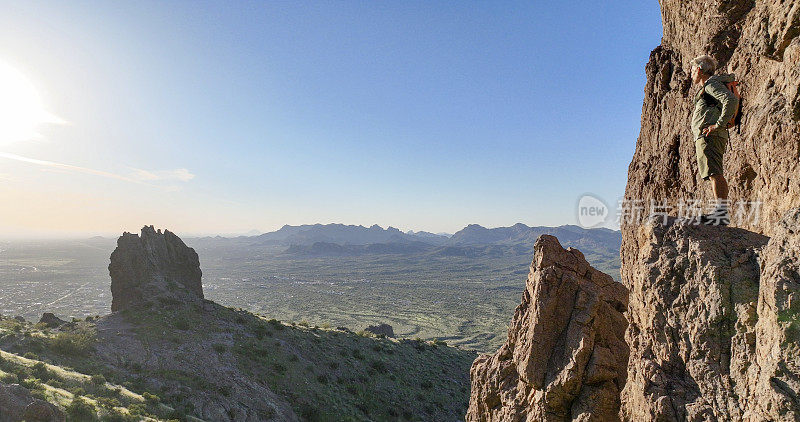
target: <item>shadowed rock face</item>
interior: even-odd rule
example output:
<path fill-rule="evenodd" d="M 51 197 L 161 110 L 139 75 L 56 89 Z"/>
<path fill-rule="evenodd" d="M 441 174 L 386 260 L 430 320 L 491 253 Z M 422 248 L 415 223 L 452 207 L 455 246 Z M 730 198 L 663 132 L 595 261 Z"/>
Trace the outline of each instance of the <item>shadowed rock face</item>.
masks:
<path fill-rule="evenodd" d="M 754 364 L 748 368 L 748 401 L 745 414 L 752 420 L 800 421 L 800 208 L 790 211 L 779 224 L 768 244 L 760 254 L 761 279 L 757 308 L 758 321 L 755 326 L 755 355 L 750 357 Z"/>
<path fill-rule="evenodd" d="M 627 305 L 627 291 L 621 284 L 590 266 L 579 251 L 573 248 L 563 249 L 555 237 L 543 234 L 535 244 L 535 254 L 521 304 L 517 307 L 509 328 L 507 342 L 493 355 L 481 355 L 471 367 L 472 391 L 466 421 L 513 421 L 618 420 L 619 393 L 625 383 L 628 348 L 624 341 L 624 333 L 627 323 L 622 314 Z"/>
<path fill-rule="evenodd" d="M 780 421 L 800 421 L 800 273 L 800 210 L 792 210 L 780 223 L 772 239 L 743 229 L 697 226 L 672 220 L 666 225 L 654 219 L 639 226 L 635 238 L 638 253 L 625 278 L 630 292 L 628 342 L 631 349 L 628 378 L 622 397 L 624 419 L 629 420 L 702 421 L 709 420 Z"/>
<path fill-rule="evenodd" d="M 117 247 L 111 255 L 109 270 L 112 281 L 111 285 L 112 295 L 112 312 L 118 311 L 146 303 L 159 298 L 173 302 L 195 301 L 203 298 L 201 278 L 202 274 L 197 253 L 186 245 L 179 237 L 167 230 L 162 233 L 151 226 L 144 226 L 140 235 L 125 232 L 117 241 Z"/>

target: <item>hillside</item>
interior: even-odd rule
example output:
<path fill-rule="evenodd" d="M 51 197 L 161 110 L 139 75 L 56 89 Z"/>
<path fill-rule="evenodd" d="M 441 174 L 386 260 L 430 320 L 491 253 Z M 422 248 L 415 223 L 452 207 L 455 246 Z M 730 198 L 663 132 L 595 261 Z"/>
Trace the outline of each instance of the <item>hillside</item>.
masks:
<path fill-rule="evenodd" d="M 367 333 L 353 333 L 345 328 L 311 327 L 305 323 L 290 325 L 239 309 L 228 308 L 203 298 L 199 288 L 200 279 L 191 275 L 200 270 L 191 258 L 193 251 L 174 235 L 145 227 L 140 235 L 124 234 L 110 264 L 116 312 L 80 321 L 31 324 L 11 318 L 0 319 L 3 384 L 18 382 L 36 398 L 48 400 L 61 410 L 124 419 L 127 413 L 139 419 L 264 420 L 457 420 L 463 418 L 468 401 L 468 369 L 475 353 L 446 346 L 443 342 L 388 338 Z"/>

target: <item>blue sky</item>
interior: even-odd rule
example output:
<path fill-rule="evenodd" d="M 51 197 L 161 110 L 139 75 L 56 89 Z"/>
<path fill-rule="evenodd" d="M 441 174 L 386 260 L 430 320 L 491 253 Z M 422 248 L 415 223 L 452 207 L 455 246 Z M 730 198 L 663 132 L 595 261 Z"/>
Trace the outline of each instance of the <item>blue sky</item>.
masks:
<path fill-rule="evenodd" d="M 451 233 L 472 222 L 486 226 L 574 224 L 577 198 L 588 191 L 606 200 L 612 208 L 622 195 L 639 128 L 647 58 L 662 36 L 658 2 L 632 1 L 598 2 L 157 2 L 3 2 L 0 18 L 0 59 L 28 77 L 41 94 L 45 108 L 63 122 L 43 124 L 36 138 L 0 144 L 0 193 L 12 204 L 0 211 L 0 236 L 113 234 L 151 224 L 184 233 L 227 233 L 274 230 L 285 224 L 337 222 Z"/>

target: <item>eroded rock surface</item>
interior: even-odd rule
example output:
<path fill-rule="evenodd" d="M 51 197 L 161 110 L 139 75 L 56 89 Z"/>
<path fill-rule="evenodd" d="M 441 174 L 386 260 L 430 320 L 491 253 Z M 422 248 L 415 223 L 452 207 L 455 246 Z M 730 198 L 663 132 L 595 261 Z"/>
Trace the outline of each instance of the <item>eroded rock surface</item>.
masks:
<path fill-rule="evenodd" d="M 140 235 L 125 232 L 117 241 L 117 247 L 111 255 L 109 269 L 111 278 L 112 304 L 111 308 L 113 312 L 137 306 L 161 297 L 164 303 L 175 302 L 197 301 L 203 298 L 201 278 L 202 274 L 197 253 L 183 242 L 178 236 L 167 230 L 156 230 L 151 226 L 144 226 Z"/>
<path fill-rule="evenodd" d="M 703 226 L 671 221 L 667 227 L 657 218 L 638 227 L 635 248 L 638 252 L 625 277 L 630 293 L 627 340 L 631 350 L 627 383 L 622 396 L 625 420 L 662 420 L 667 421 L 742 420 L 744 404 L 738 399 L 746 396 L 748 361 L 755 353 L 755 333 L 756 311 L 759 289 L 759 269 L 755 252 L 767 243 L 767 237 L 741 229 Z"/>
<path fill-rule="evenodd" d="M 588 420 L 607 421 L 618 420 L 619 393 L 625 383 L 628 348 L 624 341 L 624 333 L 627 323 L 622 314 L 627 305 L 627 290 L 609 276 L 591 267 L 580 252 L 574 248 L 563 249 L 555 237 L 543 234 L 535 243 L 535 254 L 521 303 L 516 309 L 508 331 L 508 341 L 493 355 L 481 355 L 471 367 L 471 396 L 466 421 L 541 421 Z"/>
<path fill-rule="evenodd" d="M 36 422 L 65 422 L 65 414 L 55 406 L 45 401 L 38 399 L 32 397 L 29 390 L 17 384 L 9 384 L 11 385 L 0 384 L 0 422 L 17 422 L 21 421 Z"/>
<path fill-rule="evenodd" d="M 754 356 L 748 356 L 753 363 L 748 369 L 748 400 L 745 414 L 749 420 L 800 421 L 800 208 L 788 212 L 778 226 L 769 242 L 760 255 L 761 278 L 757 309 L 757 322 L 755 328 L 756 343 Z"/>
<path fill-rule="evenodd" d="M 689 126 L 695 87 L 691 86 L 689 61 L 701 54 L 710 54 L 720 63 L 720 72 L 735 73 L 744 96 L 744 118 L 740 132 L 732 130 L 724 163 L 724 173 L 730 185 L 730 198 L 734 203 L 732 223 L 745 230 L 675 224 L 668 227 L 646 219 L 649 212 L 625 214 L 622 223 L 621 278 L 630 291 L 628 340 L 631 350 L 628 379 L 622 398 L 623 417 L 628 420 L 696 420 L 799 421 L 797 331 L 798 229 L 795 209 L 800 203 L 800 0 L 762 1 L 733 0 L 660 1 L 664 33 L 661 45 L 654 49 L 646 67 L 647 81 L 642 112 L 641 130 L 629 169 L 625 198 L 646 205 L 654 202 L 670 215 L 679 215 L 688 201 L 712 199 L 710 184 L 698 178 L 694 142 Z M 760 209 L 735 206 L 748 201 L 760 202 Z"/>
<path fill-rule="evenodd" d="M 662 45 L 654 49 L 646 66 L 647 82 L 642 110 L 641 129 L 629 171 L 625 199 L 669 204 L 671 215 L 678 215 L 681 200 L 712 199 L 710 184 L 697 177 L 694 140 L 689 126 L 693 94 L 697 88 L 691 86 L 689 61 L 701 54 L 710 54 L 717 59 L 722 70 L 735 73 L 744 96 L 744 118 L 740 134 L 732 129 L 724 164 L 724 173 L 730 185 L 730 200 L 735 201 L 761 201 L 760 218 L 735 218 L 736 225 L 768 236 L 787 210 L 800 206 L 800 76 L 800 0 L 771 1 L 725 0 L 700 0 L 689 2 L 677 0 L 661 0 L 663 30 Z M 631 231 L 623 228 L 623 254 L 629 249 Z M 745 214 L 754 210 L 750 207 L 744 207 Z M 633 226 L 642 221 L 634 216 Z"/>

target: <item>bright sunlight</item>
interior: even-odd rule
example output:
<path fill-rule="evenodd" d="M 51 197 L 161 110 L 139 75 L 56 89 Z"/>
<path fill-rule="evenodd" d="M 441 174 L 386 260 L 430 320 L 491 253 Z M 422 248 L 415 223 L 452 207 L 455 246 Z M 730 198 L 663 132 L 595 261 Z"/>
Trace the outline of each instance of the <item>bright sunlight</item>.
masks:
<path fill-rule="evenodd" d="M 39 93 L 34 84 L 21 72 L 5 63 L 0 62 L 0 145 L 8 144 L 13 142 L 33 139 L 41 135 L 36 131 L 44 124 L 64 123 L 61 119 L 46 110 Z"/>

